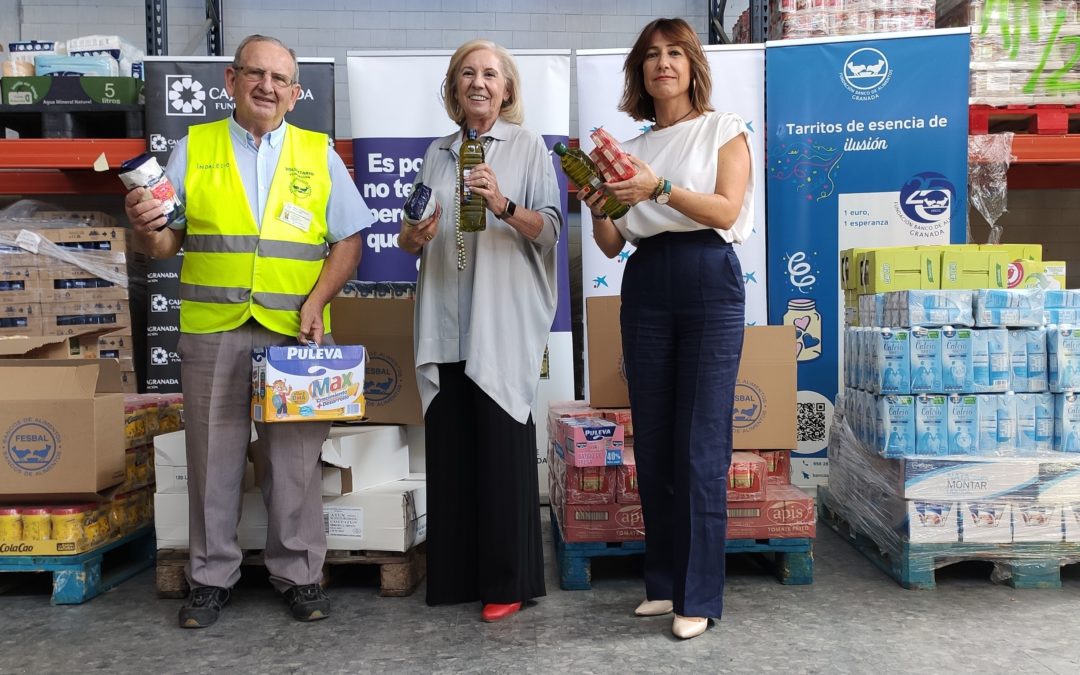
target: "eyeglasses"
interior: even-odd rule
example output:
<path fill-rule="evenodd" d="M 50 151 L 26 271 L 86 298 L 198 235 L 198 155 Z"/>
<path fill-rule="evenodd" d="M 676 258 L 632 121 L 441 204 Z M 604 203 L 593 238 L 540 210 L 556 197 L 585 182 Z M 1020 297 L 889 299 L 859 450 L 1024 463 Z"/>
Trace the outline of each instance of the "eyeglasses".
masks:
<path fill-rule="evenodd" d="M 244 66 L 234 64 L 232 68 L 247 81 L 253 83 L 258 83 L 263 81 L 267 74 L 269 74 L 274 87 L 280 89 L 285 89 L 290 87 L 297 83 L 297 82 L 282 74 L 269 71 L 263 69 Z"/>

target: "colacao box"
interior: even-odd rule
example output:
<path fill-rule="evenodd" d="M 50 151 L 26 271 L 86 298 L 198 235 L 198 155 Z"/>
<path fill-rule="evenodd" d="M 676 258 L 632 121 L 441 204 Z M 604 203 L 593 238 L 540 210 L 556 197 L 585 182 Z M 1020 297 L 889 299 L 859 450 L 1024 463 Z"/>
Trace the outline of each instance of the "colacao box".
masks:
<path fill-rule="evenodd" d="M 727 539 L 808 538 L 813 538 L 816 533 L 816 513 L 813 498 L 795 486 L 789 485 L 771 485 L 767 487 L 766 499 L 758 502 L 740 502 L 729 505 Z"/>
<path fill-rule="evenodd" d="M 940 285 L 941 289 L 965 289 L 1006 288 L 1009 262 L 1009 256 L 1005 252 L 950 250 L 942 253 L 942 261 Z"/>
<path fill-rule="evenodd" d="M 556 427 L 555 445 L 558 456 L 570 466 L 587 467 L 617 466 L 622 463 L 622 453 L 624 442 L 624 434 L 621 426 L 600 418 L 565 418 L 559 420 Z"/>
<path fill-rule="evenodd" d="M 0 498 L 11 502 L 63 495 L 67 498 L 96 498 L 99 492 L 123 482 L 125 474 L 124 406 L 117 361 L 110 360 L 14 360 L 0 360 L 0 431 L 6 461 L 0 462 Z"/>
<path fill-rule="evenodd" d="M 960 505 L 956 502 L 943 502 L 916 500 L 907 500 L 908 511 L 905 526 L 907 540 L 912 543 L 951 543 L 960 541 L 959 509 Z"/>
<path fill-rule="evenodd" d="M 297 346 L 256 348 L 252 353 L 253 371 L 252 420 L 268 423 L 294 421 L 356 420 L 362 418 L 365 412 L 364 383 L 366 350 L 363 346 L 355 345 Z"/>
<path fill-rule="evenodd" d="M 964 543 L 1009 543 L 1013 541 L 1012 531 L 1013 509 L 1013 504 L 1009 502 L 997 501 L 969 501 L 959 503 L 962 522 L 961 538 Z"/>
<path fill-rule="evenodd" d="M 4 105 L 47 105 L 51 104 L 70 105 L 104 105 L 137 104 L 142 91 L 142 80 L 130 77 L 70 76 L 25 76 L 21 77 L 5 77 L 0 80 L 0 94 Z"/>
<path fill-rule="evenodd" d="M 729 502 L 738 501 L 760 501 L 765 499 L 767 480 L 767 463 L 765 459 L 751 452 L 737 451 L 732 453 L 731 463 L 729 468 L 727 498 Z"/>
<path fill-rule="evenodd" d="M 409 453 L 405 428 L 401 426 L 368 425 L 362 426 L 333 426 L 322 448 L 321 459 L 327 466 L 323 466 L 322 492 L 324 496 L 341 496 L 386 483 L 406 479 L 409 475 Z"/>

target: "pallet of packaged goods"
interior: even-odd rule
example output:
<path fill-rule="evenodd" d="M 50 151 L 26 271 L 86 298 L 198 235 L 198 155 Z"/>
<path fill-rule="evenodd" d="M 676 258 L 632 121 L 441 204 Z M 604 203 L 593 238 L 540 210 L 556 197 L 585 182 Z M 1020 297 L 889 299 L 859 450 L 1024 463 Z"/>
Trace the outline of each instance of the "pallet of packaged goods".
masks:
<path fill-rule="evenodd" d="M 355 551 L 329 550 L 327 554 L 323 572 L 324 586 L 332 584 L 337 572 L 345 572 L 349 567 L 366 566 L 378 566 L 380 582 L 380 595 L 384 597 L 404 597 L 412 595 L 426 575 L 426 547 L 424 543 L 403 552 Z M 157 553 L 155 578 L 158 596 L 162 598 L 185 598 L 190 589 L 184 570 L 188 557 L 188 551 L 180 549 L 158 549 Z M 246 551 L 242 563 L 246 566 L 264 566 L 262 551 Z"/>
<path fill-rule="evenodd" d="M 563 537 L 561 526 L 556 510 L 551 508 L 553 542 L 559 571 L 560 587 L 564 590 L 590 590 L 592 580 L 591 567 L 593 559 L 645 554 L 645 544 L 644 540 L 619 542 L 566 542 Z M 813 540 L 809 538 L 761 539 L 728 539 L 726 543 L 726 554 L 752 554 L 774 574 L 779 582 L 786 585 L 802 585 L 811 584 L 813 580 Z"/>
<path fill-rule="evenodd" d="M 380 578 L 380 594 L 389 598 L 411 595 L 426 574 L 426 482 L 424 473 L 411 473 L 406 427 L 398 425 L 333 426 L 321 452 L 323 524 L 328 546 L 323 577 L 327 581 L 353 567 L 377 566 Z M 156 578 L 158 595 L 162 597 L 185 597 L 190 590 L 183 570 L 188 557 L 188 474 L 185 433 L 179 432 L 154 437 L 154 461 L 158 478 L 155 499 L 155 520 L 158 552 Z M 243 564 L 262 566 L 269 522 L 263 497 L 256 486 L 262 483 L 262 465 L 248 461 L 242 486 L 241 516 L 237 532 L 238 545 L 244 553 Z M 256 462 L 261 455 L 253 432 L 248 453 Z"/>
<path fill-rule="evenodd" d="M 148 524 L 136 530 L 85 552 L 72 555 L 0 555 L 0 572 L 34 572 L 51 573 L 53 578 L 52 603 L 56 605 L 65 604 L 81 604 L 114 587 L 153 565 L 154 557 L 154 541 L 153 528 Z"/>
<path fill-rule="evenodd" d="M 913 590 L 931 590 L 936 588 L 936 570 L 961 562 L 990 562 L 993 566 L 991 581 L 1002 582 L 1015 589 L 1030 589 L 1061 588 L 1061 568 L 1080 561 L 1080 543 L 1004 543 L 992 545 L 976 543 L 918 544 L 902 541 L 883 545 L 879 539 L 862 532 L 845 518 L 845 512 L 831 504 L 827 489 L 819 488 L 819 510 L 821 522 L 840 534 L 871 562 L 905 588 Z M 940 510 L 932 514 L 935 519 L 940 518 Z"/>
<path fill-rule="evenodd" d="M 970 103 L 997 106 L 1080 103 L 1080 95 L 1073 55 L 1075 37 L 1080 30 L 1080 4 L 1075 0 L 1045 0 L 1041 2 L 982 0 L 966 0 L 959 2 L 938 2 L 937 23 L 938 28 L 971 27 Z"/>

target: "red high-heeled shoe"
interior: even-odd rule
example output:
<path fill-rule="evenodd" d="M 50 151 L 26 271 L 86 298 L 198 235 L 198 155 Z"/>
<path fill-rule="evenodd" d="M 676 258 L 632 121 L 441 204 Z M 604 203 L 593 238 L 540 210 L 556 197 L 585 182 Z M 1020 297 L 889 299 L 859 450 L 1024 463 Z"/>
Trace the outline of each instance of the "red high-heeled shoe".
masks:
<path fill-rule="evenodd" d="M 522 606 L 520 601 L 515 603 L 505 604 L 489 603 L 483 605 L 481 616 L 483 621 L 488 622 L 495 622 L 506 618 L 518 612 Z"/>

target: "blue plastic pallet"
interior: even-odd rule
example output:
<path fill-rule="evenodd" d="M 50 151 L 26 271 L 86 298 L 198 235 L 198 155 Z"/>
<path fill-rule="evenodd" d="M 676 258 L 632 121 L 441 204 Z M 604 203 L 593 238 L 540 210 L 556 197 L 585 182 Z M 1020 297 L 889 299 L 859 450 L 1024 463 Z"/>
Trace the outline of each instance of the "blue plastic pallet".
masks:
<path fill-rule="evenodd" d="M 549 507 L 551 515 L 552 533 L 559 570 L 560 585 L 563 590 L 587 590 L 591 588 L 591 562 L 593 558 L 637 555 L 645 553 L 645 543 L 641 541 L 610 543 L 596 542 L 567 543 L 563 540 L 555 511 Z M 730 554 L 741 553 L 759 554 L 769 565 L 773 573 L 783 585 L 804 585 L 813 583 L 813 564 L 812 539 L 804 538 L 789 539 L 747 540 L 726 540 L 726 552 Z"/>
<path fill-rule="evenodd" d="M 53 572 L 52 605 L 81 604 L 114 587 L 118 584 L 153 565 L 155 557 L 155 541 L 153 527 L 148 525 L 130 534 L 85 553 L 68 556 L 0 556 L 0 572 Z M 102 563 L 108 561 L 108 566 L 103 576 Z"/>
<path fill-rule="evenodd" d="M 823 488 L 818 488 L 819 519 L 843 537 L 872 563 L 904 588 L 912 590 L 931 590 L 936 588 L 936 570 L 954 563 L 971 561 L 992 562 L 995 568 L 992 577 L 1016 589 L 1045 588 L 1061 588 L 1061 567 L 1080 559 L 1080 545 L 1060 543 L 1033 543 L 1001 544 L 971 543 L 915 544 L 901 542 L 898 552 L 880 545 L 871 537 L 858 531 L 837 511 L 827 504 L 828 492 Z"/>

